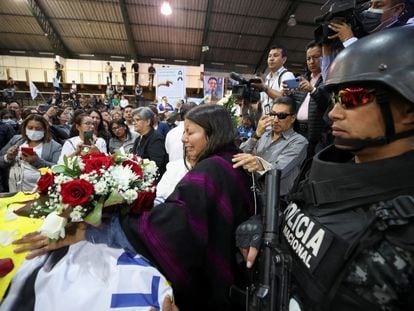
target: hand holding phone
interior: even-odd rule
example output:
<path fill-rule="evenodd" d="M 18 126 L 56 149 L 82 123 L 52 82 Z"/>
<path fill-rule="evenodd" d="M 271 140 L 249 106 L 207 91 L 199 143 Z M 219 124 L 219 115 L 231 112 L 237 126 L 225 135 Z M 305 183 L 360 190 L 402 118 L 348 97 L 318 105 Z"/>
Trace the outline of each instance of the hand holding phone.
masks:
<path fill-rule="evenodd" d="M 299 87 L 299 84 L 301 80 L 298 76 L 297 78 L 293 79 L 291 79 L 283 81 L 284 85 L 285 83 L 289 89 L 295 89 Z"/>
<path fill-rule="evenodd" d="M 30 156 L 34 156 L 35 154 L 34 149 L 31 147 L 21 147 L 21 152 L 25 155 Z"/>

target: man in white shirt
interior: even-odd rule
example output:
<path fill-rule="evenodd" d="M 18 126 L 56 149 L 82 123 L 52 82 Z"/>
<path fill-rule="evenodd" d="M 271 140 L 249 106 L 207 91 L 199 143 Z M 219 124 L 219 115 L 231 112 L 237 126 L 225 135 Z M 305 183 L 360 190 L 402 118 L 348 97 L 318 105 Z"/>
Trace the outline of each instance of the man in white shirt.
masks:
<path fill-rule="evenodd" d="M 196 107 L 196 103 L 191 103 L 183 104 L 180 108 L 177 102 L 177 108 L 179 111 L 180 121 L 178 121 L 178 125 L 167 133 L 165 141 L 165 147 L 167 152 L 169 156 L 169 162 L 181 159 L 182 160 L 184 159 L 183 144 L 181 140 L 184 130 L 184 122 L 185 114 L 192 108 Z"/>
<path fill-rule="evenodd" d="M 283 96 L 282 91 L 282 85 L 285 80 L 294 79 L 295 77 L 293 73 L 287 70 L 284 66 L 287 60 L 287 54 L 286 50 L 283 46 L 279 45 L 275 45 L 270 48 L 267 61 L 270 72 L 266 77 L 265 83 L 252 83 L 252 86 L 262 91 L 261 94 L 261 100 L 262 110 L 264 114 L 269 114 L 273 103 L 273 100 L 281 96 Z"/>

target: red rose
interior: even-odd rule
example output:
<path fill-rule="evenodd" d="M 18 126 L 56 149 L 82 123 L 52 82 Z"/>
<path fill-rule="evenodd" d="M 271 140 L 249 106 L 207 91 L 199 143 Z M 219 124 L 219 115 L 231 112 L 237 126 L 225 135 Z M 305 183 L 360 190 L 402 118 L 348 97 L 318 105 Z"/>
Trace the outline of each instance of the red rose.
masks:
<path fill-rule="evenodd" d="M 155 190 L 154 192 L 148 191 L 144 192 L 140 192 L 138 193 L 138 197 L 130 206 L 130 212 L 135 214 L 140 213 L 151 210 L 153 206 L 155 197 L 156 195 Z"/>
<path fill-rule="evenodd" d="M 127 160 L 122 163 L 123 168 L 129 166 L 134 173 L 140 178 L 142 178 L 143 174 L 142 170 L 140 166 L 140 165 L 135 162 L 130 160 Z"/>
<path fill-rule="evenodd" d="M 48 190 L 48 188 L 54 184 L 54 175 L 50 173 L 45 173 L 47 174 L 41 175 L 41 176 L 37 183 L 37 191 L 38 191 L 43 194 L 46 194 Z"/>
<path fill-rule="evenodd" d="M 62 201 L 64 204 L 68 204 L 72 206 L 82 205 L 88 202 L 91 196 L 94 192 L 94 188 L 92 184 L 85 180 L 80 179 L 76 179 L 71 181 L 61 184 L 61 191 Z"/>
<path fill-rule="evenodd" d="M 101 157 L 96 157 L 88 159 L 83 160 L 85 167 L 82 173 L 92 173 L 90 172 L 95 171 L 99 174 L 101 174 L 100 169 L 108 169 L 112 164 L 113 166 L 113 160 L 111 157 L 103 156 L 99 156 Z"/>

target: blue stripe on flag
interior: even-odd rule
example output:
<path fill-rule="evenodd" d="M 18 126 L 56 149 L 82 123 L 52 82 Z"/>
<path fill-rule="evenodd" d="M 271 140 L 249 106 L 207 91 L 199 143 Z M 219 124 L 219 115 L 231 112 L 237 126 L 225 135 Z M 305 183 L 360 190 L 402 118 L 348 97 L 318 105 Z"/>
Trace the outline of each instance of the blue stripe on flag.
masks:
<path fill-rule="evenodd" d="M 152 280 L 151 289 L 151 294 L 130 293 L 126 294 L 112 294 L 111 303 L 111 308 L 140 307 L 154 307 L 157 311 L 160 310 L 160 306 L 158 302 L 158 291 L 160 280 L 160 276 L 154 276 Z"/>
<path fill-rule="evenodd" d="M 130 253 L 126 252 L 125 252 L 118 258 L 117 263 L 117 265 L 135 265 L 147 267 L 151 267 L 150 263 L 143 258 L 141 257 L 133 257 Z"/>

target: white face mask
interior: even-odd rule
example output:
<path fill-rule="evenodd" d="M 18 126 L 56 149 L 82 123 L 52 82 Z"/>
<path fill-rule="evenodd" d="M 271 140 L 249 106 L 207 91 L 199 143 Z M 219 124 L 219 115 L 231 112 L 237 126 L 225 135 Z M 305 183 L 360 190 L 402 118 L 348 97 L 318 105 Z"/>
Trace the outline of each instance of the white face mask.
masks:
<path fill-rule="evenodd" d="M 26 130 L 26 136 L 32 141 L 39 141 L 43 139 L 44 137 L 44 131 L 28 130 Z"/>

